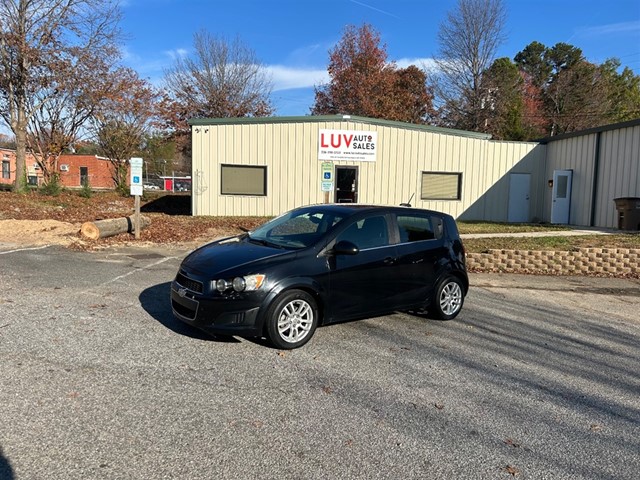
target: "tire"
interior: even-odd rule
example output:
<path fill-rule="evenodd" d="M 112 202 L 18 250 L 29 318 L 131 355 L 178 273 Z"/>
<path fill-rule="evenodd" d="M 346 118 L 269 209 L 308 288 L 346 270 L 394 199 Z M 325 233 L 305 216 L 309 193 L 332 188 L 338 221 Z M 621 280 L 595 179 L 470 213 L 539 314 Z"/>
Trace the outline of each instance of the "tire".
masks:
<path fill-rule="evenodd" d="M 433 299 L 429 308 L 429 312 L 432 317 L 441 320 L 450 320 L 456 317 L 461 310 L 464 302 L 464 287 L 461 281 L 456 276 L 446 276 L 439 284 L 437 288 Z"/>
<path fill-rule="evenodd" d="M 301 347 L 309 341 L 313 335 L 318 323 L 318 309 L 314 298 L 306 292 L 299 290 L 289 290 L 278 296 L 269 309 L 265 320 L 267 337 L 276 348 L 285 349 L 293 349 Z"/>

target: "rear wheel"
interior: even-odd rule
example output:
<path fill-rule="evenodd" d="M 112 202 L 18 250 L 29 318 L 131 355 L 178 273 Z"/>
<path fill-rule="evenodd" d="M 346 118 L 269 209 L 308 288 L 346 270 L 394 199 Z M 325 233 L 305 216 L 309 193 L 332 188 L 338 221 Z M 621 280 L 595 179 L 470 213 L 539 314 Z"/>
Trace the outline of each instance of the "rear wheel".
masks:
<path fill-rule="evenodd" d="M 267 313 L 266 328 L 268 338 L 275 347 L 283 349 L 292 349 L 300 347 L 309 341 L 313 335 L 318 322 L 318 311 L 316 303 L 312 296 L 302 290 L 291 290 L 285 292 L 277 298 Z"/>
<path fill-rule="evenodd" d="M 440 283 L 436 291 L 429 310 L 430 314 L 435 318 L 442 320 L 449 320 L 455 318 L 461 310 L 464 302 L 464 288 L 461 281 L 456 276 L 446 276 Z"/>

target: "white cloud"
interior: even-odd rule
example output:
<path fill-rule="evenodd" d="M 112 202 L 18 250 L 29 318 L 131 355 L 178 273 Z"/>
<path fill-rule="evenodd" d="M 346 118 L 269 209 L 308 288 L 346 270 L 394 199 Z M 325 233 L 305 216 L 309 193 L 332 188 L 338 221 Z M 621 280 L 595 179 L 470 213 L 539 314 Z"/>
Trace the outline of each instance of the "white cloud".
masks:
<path fill-rule="evenodd" d="M 188 55 L 189 51 L 188 49 L 180 48 L 176 49 L 170 50 L 164 52 L 165 54 L 173 60 L 180 58 L 186 57 Z"/>
<path fill-rule="evenodd" d="M 574 35 L 585 36 L 596 36 L 634 32 L 640 32 L 640 21 L 628 21 L 630 22 L 625 22 L 601 25 L 590 27 L 585 27 L 577 28 Z"/>
<path fill-rule="evenodd" d="M 415 65 L 417 67 L 425 70 L 428 72 L 432 72 L 437 70 L 437 66 L 433 58 L 402 58 L 395 61 L 397 66 L 400 68 L 405 68 L 411 65 Z"/>
<path fill-rule="evenodd" d="M 329 78 L 326 68 L 321 69 L 299 68 L 290 67 L 279 65 L 269 65 L 264 67 L 271 77 L 274 85 L 274 91 L 302 88 L 310 88 L 328 82 Z"/>

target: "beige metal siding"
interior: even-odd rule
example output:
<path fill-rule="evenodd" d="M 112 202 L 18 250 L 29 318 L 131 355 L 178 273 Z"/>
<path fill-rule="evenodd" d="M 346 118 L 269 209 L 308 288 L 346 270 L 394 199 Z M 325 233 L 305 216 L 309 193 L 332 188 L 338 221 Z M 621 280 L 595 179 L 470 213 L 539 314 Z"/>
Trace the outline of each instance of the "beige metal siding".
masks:
<path fill-rule="evenodd" d="M 336 166 L 346 165 L 358 167 L 358 203 L 388 204 L 395 205 L 409 201 L 415 206 L 443 211 L 457 217 L 506 221 L 508 197 L 508 177 L 510 172 L 531 173 L 533 180 L 544 161 L 544 147 L 533 143 L 496 142 L 483 139 L 415 129 L 341 120 L 291 123 L 255 123 L 202 125 L 192 126 L 193 156 L 193 211 L 195 215 L 239 215 L 274 216 L 297 206 L 323 202 L 325 196 L 321 190 L 321 164 L 318 160 L 318 137 L 320 129 L 375 131 L 378 135 L 377 158 L 375 162 L 335 161 Z M 267 166 L 267 196 L 258 196 L 222 195 L 220 191 L 220 164 Z M 462 173 L 462 200 L 420 200 L 421 180 L 423 171 Z M 532 198 L 531 217 L 538 215 L 538 198 Z"/>
<path fill-rule="evenodd" d="M 553 170 L 573 169 L 573 176 L 570 217 L 570 224 L 590 226 L 593 208 L 593 226 L 612 228 L 617 228 L 617 212 L 615 207 L 614 198 L 623 197 L 640 197 L 640 126 L 609 130 L 550 142 L 547 146 L 547 168 L 545 173 L 548 180 L 553 178 Z M 548 187 L 544 200 L 544 220 L 549 222 L 551 211 L 551 189 Z M 596 153 L 598 135 L 600 135 L 599 159 L 596 163 Z M 594 184 L 597 174 L 597 181 L 594 205 Z"/>
<path fill-rule="evenodd" d="M 467 220 L 507 221 L 510 188 L 510 173 L 526 173 L 531 175 L 529 217 L 531 221 L 539 220 L 542 213 L 542 198 L 539 194 L 541 174 L 544 170 L 545 154 L 545 147 L 535 143 L 495 141 L 487 141 L 484 146 L 485 153 L 476 165 L 467 171 L 474 177 L 465 181 L 467 188 L 463 193 L 467 199 L 468 208 L 460 218 Z M 466 157 L 471 157 L 471 153 L 466 153 Z"/>
<path fill-rule="evenodd" d="M 606 227 L 617 228 L 618 224 L 618 214 L 613 199 L 621 197 L 640 197 L 640 126 L 602 132 L 600 142 L 600 153 L 598 187 L 598 198 L 595 211 L 595 224 Z"/>
<path fill-rule="evenodd" d="M 591 134 L 552 142 L 547 145 L 547 163 L 546 176 L 547 180 L 552 179 L 554 170 L 573 170 L 571 200 L 569 222 L 575 225 L 590 225 L 590 207 L 593 195 L 594 164 L 596 140 L 597 134 Z M 552 198 L 552 189 L 547 187 L 544 202 L 544 212 L 543 219 L 548 222 L 551 220 Z"/>

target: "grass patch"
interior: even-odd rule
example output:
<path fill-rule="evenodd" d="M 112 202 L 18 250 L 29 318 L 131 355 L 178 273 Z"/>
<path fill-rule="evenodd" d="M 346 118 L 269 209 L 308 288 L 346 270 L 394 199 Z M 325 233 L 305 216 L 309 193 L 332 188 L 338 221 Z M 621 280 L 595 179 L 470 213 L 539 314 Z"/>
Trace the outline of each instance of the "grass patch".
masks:
<path fill-rule="evenodd" d="M 470 221 L 456 221 L 461 234 L 475 234 L 498 233 L 520 233 L 527 232 L 550 231 L 562 231 L 571 230 L 571 228 L 564 225 L 546 224 L 528 224 L 508 223 L 492 222 Z"/>
<path fill-rule="evenodd" d="M 621 234 L 617 235 L 593 235 L 562 237 L 500 238 L 488 238 L 464 239 L 465 250 L 469 253 L 482 253 L 492 250 L 521 250 L 544 251 L 554 250 L 559 251 L 573 251 L 582 248 L 623 248 L 640 249 L 640 234 Z"/>

